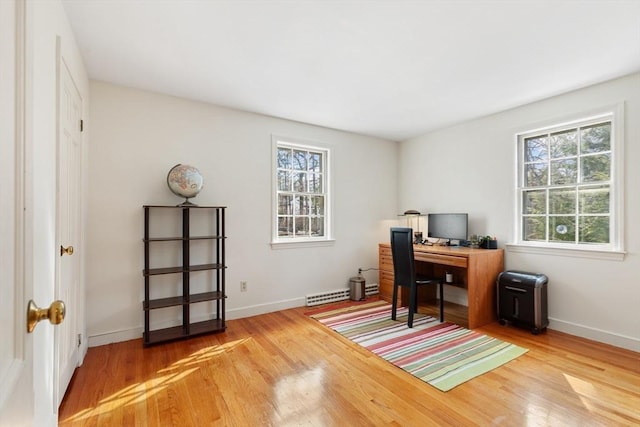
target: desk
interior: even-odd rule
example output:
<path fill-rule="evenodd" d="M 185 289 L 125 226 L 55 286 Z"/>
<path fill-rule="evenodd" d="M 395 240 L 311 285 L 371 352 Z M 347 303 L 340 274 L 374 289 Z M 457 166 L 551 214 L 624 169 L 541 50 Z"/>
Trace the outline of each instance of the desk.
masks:
<path fill-rule="evenodd" d="M 499 273 L 504 270 L 504 249 L 477 249 L 462 247 L 457 247 L 414 245 L 414 257 L 416 261 L 416 272 L 434 277 L 445 277 L 445 272 L 453 273 L 453 286 L 466 288 L 468 297 L 467 317 L 469 329 L 476 328 L 497 320 L 496 295 L 496 280 Z M 379 246 L 379 289 L 381 298 L 390 302 L 392 298 L 394 274 L 390 244 L 382 242 Z M 408 306 L 408 293 L 406 288 L 399 288 L 399 305 Z M 419 293 L 419 301 L 424 296 Z M 433 289 L 436 287 L 425 287 Z"/>

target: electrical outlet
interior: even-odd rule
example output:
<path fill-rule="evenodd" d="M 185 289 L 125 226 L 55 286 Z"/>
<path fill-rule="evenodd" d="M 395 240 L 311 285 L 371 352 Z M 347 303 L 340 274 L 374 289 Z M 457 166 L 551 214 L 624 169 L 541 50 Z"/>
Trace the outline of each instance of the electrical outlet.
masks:
<path fill-rule="evenodd" d="M 240 284 L 240 291 L 242 292 L 246 292 L 247 290 L 247 282 L 245 281 L 241 281 Z"/>

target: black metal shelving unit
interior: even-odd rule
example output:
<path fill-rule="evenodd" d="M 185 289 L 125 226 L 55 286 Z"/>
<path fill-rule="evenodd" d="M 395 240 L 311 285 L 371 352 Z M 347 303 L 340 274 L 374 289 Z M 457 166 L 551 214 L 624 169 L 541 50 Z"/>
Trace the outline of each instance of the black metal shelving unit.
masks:
<path fill-rule="evenodd" d="M 225 239 L 225 213 L 226 207 L 214 206 L 181 205 L 177 206 L 151 205 L 144 205 L 144 271 L 144 299 L 143 303 L 144 323 L 143 344 L 146 346 L 167 341 L 186 338 L 197 335 L 224 331 L 226 327 L 225 318 Z M 162 236 L 150 237 L 151 212 L 156 210 L 176 210 L 176 221 L 181 211 L 182 231 L 181 236 L 169 237 Z M 155 246 L 159 242 L 181 242 L 182 260 L 181 265 L 157 268 L 150 268 L 151 246 Z M 154 299 L 150 299 L 151 278 L 156 275 L 182 274 L 182 295 Z M 182 320 L 179 326 L 151 330 L 150 314 L 152 310 L 182 306 Z M 190 236 L 190 224 L 191 214 L 194 209 L 209 212 L 215 231 L 213 235 L 197 236 Z M 211 241 L 210 249 L 213 255 L 210 263 L 191 265 L 191 243 L 195 241 Z M 190 284 L 191 274 L 204 271 L 214 271 L 209 291 L 192 294 Z M 191 304 L 215 301 L 215 309 L 211 319 L 197 322 L 191 322 Z"/>

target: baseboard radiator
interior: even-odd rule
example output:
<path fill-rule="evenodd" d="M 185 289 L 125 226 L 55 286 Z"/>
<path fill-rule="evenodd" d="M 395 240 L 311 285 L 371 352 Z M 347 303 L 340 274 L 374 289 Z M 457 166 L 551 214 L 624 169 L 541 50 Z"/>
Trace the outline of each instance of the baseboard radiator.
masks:
<path fill-rule="evenodd" d="M 350 291 L 348 287 L 343 289 L 333 290 L 315 294 L 307 295 L 306 297 L 306 306 L 313 306 L 350 299 Z M 379 293 L 379 285 L 375 282 L 374 284 L 365 284 L 365 292 L 366 296 L 374 295 Z"/>

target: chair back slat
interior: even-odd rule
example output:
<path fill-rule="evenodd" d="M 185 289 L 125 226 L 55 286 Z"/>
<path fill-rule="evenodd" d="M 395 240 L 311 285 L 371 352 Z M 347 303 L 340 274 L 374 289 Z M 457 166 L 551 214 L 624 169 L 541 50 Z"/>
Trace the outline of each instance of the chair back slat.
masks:
<path fill-rule="evenodd" d="M 401 227 L 392 227 L 390 232 L 392 256 L 394 269 L 394 284 L 399 286 L 410 287 L 414 284 L 416 279 L 414 259 L 413 242 L 412 237 L 413 233 L 411 228 Z"/>

